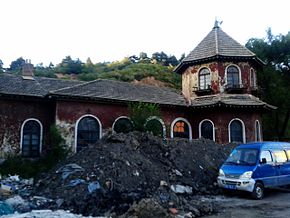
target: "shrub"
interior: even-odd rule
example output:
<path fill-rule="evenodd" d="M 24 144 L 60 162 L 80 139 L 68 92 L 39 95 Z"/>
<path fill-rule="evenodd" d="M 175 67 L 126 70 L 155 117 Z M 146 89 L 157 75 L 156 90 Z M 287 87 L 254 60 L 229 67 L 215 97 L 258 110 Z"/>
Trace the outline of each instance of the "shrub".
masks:
<path fill-rule="evenodd" d="M 21 176 L 23 178 L 28 178 L 37 176 L 40 173 L 45 172 L 49 170 L 65 157 L 67 153 L 66 149 L 62 146 L 64 141 L 59 132 L 55 126 L 51 126 L 50 131 L 50 135 L 49 140 L 51 144 L 51 148 L 48 150 L 46 155 L 37 159 L 31 159 L 23 158 L 18 155 L 9 157 L 1 164 L 0 169 L 0 173 L 3 175 L 8 175 L 8 174 L 12 175 L 16 174 Z"/>
<path fill-rule="evenodd" d="M 129 104 L 129 111 L 131 119 L 134 125 L 134 130 L 141 131 L 146 131 L 146 127 L 145 124 L 149 117 L 154 116 L 159 116 L 160 114 L 160 110 L 159 105 L 155 104 L 140 102 L 136 103 L 133 103 Z"/>

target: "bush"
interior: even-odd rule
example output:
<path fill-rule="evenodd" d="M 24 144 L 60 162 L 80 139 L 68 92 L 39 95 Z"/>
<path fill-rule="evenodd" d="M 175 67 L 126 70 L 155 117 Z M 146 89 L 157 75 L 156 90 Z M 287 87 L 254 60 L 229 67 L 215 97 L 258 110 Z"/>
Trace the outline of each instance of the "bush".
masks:
<path fill-rule="evenodd" d="M 54 166 L 61 160 L 66 157 L 67 151 L 62 145 L 64 141 L 59 132 L 55 126 L 51 126 L 50 131 L 50 135 L 49 140 L 51 144 L 51 148 L 48 150 L 46 155 L 37 159 L 31 159 L 23 158 L 19 155 L 8 157 L 0 167 L 0 174 L 4 175 L 8 175 L 8 174 L 12 175 L 16 174 L 21 176 L 23 178 L 29 178 L 34 177 L 41 173 L 50 170 Z"/>
<path fill-rule="evenodd" d="M 140 102 L 136 103 L 133 103 L 129 104 L 129 111 L 131 119 L 134 125 L 134 130 L 141 131 L 145 132 L 146 130 L 146 126 L 145 126 L 148 119 L 149 118 L 153 116 L 159 116 L 160 114 L 160 110 L 159 105 L 155 104 Z"/>

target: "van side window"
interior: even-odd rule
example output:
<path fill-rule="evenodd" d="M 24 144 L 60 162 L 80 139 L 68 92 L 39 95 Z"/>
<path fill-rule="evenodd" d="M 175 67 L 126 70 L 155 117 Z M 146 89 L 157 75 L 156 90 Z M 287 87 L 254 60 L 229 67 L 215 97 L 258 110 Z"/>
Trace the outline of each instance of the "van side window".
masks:
<path fill-rule="evenodd" d="M 272 157 L 270 151 L 269 151 L 263 150 L 265 151 L 261 151 L 260 157 L 260 161 L 262 161 L 262 158 L 265 158 L 267 162 L 267 163 L 272 162 L 273 162 Z"/>
<path fill-rule="evenodd" d="M 273 150 L 274 157 L 275 155 L 276 162 L 281 163 L 287 162 L 287 158 L 286 154 L 284 150 L 275 150 L 274 152 Z"/>
<path fill-rule="evenodd" d="M 288 159 L 289 162 L 290 160 L 290 150 L 286 150 L 287 155 Z"/>

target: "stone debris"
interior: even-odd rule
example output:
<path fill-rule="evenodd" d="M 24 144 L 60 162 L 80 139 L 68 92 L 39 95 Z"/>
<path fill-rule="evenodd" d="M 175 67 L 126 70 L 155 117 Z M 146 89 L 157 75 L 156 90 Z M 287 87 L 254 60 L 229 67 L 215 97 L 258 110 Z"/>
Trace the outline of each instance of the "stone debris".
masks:
<path fill-rule="evenodd" d="M 232 149 L 233 145 L 220 145 L 210 140 L 200 139 L 191 141 L 180 139 L 168 140 L 165 145 L 164 140 L 147 133 L 133 132 L 126 134 L 113 134 L 105 136 L 94 145 L 89 146 L 76 154 L 71 156 L 51 170 L 36 180 L 34 187 L 27 200 L 33 205 L 32 209 L 68 210 L 76 214 L 81 214 L 85 216 L 128 217 L 172 217 L 176 216 L 189 217 L 196 217 L 215 212 L 212 203 L 196 200 L 197 195 L 216 194 L 220 192 L 216 183 L 219 168 Z M 43 200 L 38 202 L 30 196 L 44 196 Z"/>

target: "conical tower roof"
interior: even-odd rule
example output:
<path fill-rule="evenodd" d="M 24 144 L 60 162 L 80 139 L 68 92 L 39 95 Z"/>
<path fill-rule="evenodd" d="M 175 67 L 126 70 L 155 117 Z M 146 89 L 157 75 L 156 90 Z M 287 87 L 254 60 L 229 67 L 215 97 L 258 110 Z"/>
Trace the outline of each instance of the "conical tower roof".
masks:
<path fill-rule="evenodd" d="M 211 60 L 224 58 L 225 59 L 237 58 L 244 59 L 253 59 L 259 62 L 259 64 L 263 64 L 263 62 L 257 58 L 255 54 L 239 43 L 227 34 L 218 26 L 217 21 L 214 27 L 208 34 L 195 48 L 195 49 L 190 52 L 189 55 L 184 58 L 174 71 L 178 73 L 182 73 L 181 71 L 190 64 L 194 63 L 210 61 Z"/>

